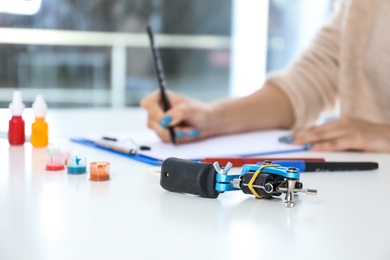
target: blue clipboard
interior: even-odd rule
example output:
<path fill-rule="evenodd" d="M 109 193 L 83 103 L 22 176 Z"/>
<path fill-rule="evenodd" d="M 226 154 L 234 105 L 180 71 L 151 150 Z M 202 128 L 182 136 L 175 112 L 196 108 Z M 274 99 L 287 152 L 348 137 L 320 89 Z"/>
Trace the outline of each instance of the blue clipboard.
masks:
<path fill-rule="evenodd" d="M 73 142 L 91 147 L 109 152 L 122 156 L 141 162 L 152 165 L 156 166 L 160 166 L 162 164 L 163 160 L 139 154 L 132 154 L 119 151 L 108 148 L 104 146 L 101 146 L 95 143 L 94 141 L 83 138 L 71 138 L 70 140 Z M 306 151 L 308 149 L 302 148 L 293 148 L 289 150 L 280 151 L 257 153 L 253 153 L 242 155 L 233 155 L 236 157 L 240 157 L 244 158 L 247 157 L 260 156 L 258 157 L 273 155 L 283 153 L 290 153 Z M 203 159 L 201 158 L 194 158 L 188 160 L 196 161 L 200 161 Z"/>
<path fill-rule="evenodd" d="M 163 143 L 153 131 L 144 131 L 137 133 L 131 133 L 131 138 L 129 138 L 130 133 L 111 133 L 108 137 L 104 135 L 95 136 L 89 133 L 89 137 L 81 136 L 71 139 L 71 141 L 94 148 L 106 151 L 126 157 L 135 160 L 152 165 L 161 165 L 164 160 L 169 157 L 176 157 L 194 161 L 200 161 L 206 157 L 242 157 L 240 158 L 259 156 L 266 156 L 285 153 L 290 153 L 306 151 L 307 147 L 300 145 L 289 145 L 280 143 L 279 137 L 286 135 L 287 131 L 277 130 L 271 130 L 267 131 L 257 131 L 220 136 L 178 146 L 174 146 L 169 143 Z M 142 146 L 148 146 L 152 150 L 143 150 L 136 144 L 142 144 Z M 115 140 L 106 139 L 103 137 L 115 139 Z"/>

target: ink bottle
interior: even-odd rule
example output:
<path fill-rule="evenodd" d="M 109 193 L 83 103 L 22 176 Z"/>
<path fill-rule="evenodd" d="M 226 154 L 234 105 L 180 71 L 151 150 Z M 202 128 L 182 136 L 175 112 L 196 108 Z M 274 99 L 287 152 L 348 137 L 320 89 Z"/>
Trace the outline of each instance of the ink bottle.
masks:
<path fill-rule="evenodd" d="M 12 103 L 10 103 L 9 107 L 10 111 L 11 109 L 12 117 L 9 122 L 8 139 L 10 145 L 23 145 L 25 141 L 25 123 L 22 117 L 23 109 L 24 111 L 25 106 L 22 100 L 22 97 L 21 92 L 17 90 L 13 92 L 13 96 Z"/>
<path fill-rule="evenodd" d="M 37 95 L 32 106 L 34 113 L 35 117 L 35 121 L 32 125 L 31 139 L 30 140 L 33 147 L 47 147 L 48 145 L 48 125 L 45 119 L 47 108 L 47 106 L 43 96 L 41 95 Z"/>

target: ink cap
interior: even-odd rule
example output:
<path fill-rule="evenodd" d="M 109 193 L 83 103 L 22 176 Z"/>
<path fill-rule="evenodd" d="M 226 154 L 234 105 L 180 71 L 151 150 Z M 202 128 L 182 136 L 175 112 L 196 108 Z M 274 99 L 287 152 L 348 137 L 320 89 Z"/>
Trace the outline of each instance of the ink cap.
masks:
<path fill-rule="evenodd" d="M 20 91 L 19 90 L 15 90 L 13 93 L 13 97 L 12 101 L 9 106 L 9 108 L 11 111 L 12 115 L 17 116 L 18 116 L 22 115 L 24 108 L 25 110 L 25 105 L 23 102 L 22 95 Z"/>
<path fill-rule="evenodd" d="M 46 149 L 46 164 L 45 169 L 49 171 L 57 171 L 64 170 L 65 168 L 65 162 L 64 153 L 62 153 L 59 147 L 55 146 L 51 146 Z"/>
<path fill-rule="evenodd" d="M 101 161 L 97 161 L 95 162 L 91 162 L 90 165 L 90 180 L 93 181 L 106 181 L 110 179 L 110 164 L 109 162 Z"/>
<path fill-rule="evenodd" d="M 36 95 L 36 97 L 33 103 L 32 107 L 34 111 L 34 114 L 36 118 L 44 118 L 46 115 L 47 109 L 47 105 L 43 96 L 44 95 L 38 94 L 40 95 Z"/>
<path fill-rule="evenodd" d="M 86 173 L 86 157 L 83 156 L 71 155 L 67 158 L 67 171 L 69 174 L 73 174 L 77 175 L 78 174 L 82 174 Z"/>

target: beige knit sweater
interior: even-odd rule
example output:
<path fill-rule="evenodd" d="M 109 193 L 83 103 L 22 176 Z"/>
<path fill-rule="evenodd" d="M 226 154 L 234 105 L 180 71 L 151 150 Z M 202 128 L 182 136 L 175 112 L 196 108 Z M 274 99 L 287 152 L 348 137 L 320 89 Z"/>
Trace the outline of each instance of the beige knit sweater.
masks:
<path fill-rule="evenodd" d="M 322 28 L 307 50 L 283 73 L 272 75 L 268 78 L 268 82 L 279 87 L 288 95 L 291 100 L 296 118 L 295 127 L 302 127 L 314 122 L 323 111 L 334 108 L 338 104 L 340 115 L 358 118 L 381 124 L 390 124 L 390 0 L 341 0 L 338 4 L 334 14 L 329 24 Z"/>

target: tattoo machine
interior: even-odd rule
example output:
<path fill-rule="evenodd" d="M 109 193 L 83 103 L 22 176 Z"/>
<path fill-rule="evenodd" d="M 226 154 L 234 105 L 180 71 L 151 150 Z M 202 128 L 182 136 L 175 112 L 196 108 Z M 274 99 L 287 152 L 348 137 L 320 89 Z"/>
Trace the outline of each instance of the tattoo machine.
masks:
<path fill-rule="evenodd" d="M 227 174 L 233 166 L 229 161 L 225 167 L 221 167 L 218 162 L 208 163 L 198 162 L 171 157 L 163 161 L 161 169 L 161 176 L 160 183 L 163 188 L 171 192 L 175 192 L 192 194 L 207 198 L 217 198 L 220 193 L 237 190 L 242 190 L 243 193 L 253 195 L 258 199 L 269 198 L 285 194 L 285 199 L 284 203 L 285 207 L 290 208 L 294 207 L 294 194 L 299 192 L 311 195 L 316 195 L 318 190 L 310 189 L 304 189 L 302 184 L 299 180 L 300 174 L 300 170 L 294 167 L 283 167 L 270 161 L 266 161 L 261 164 L 247 164 L 243 165 L 240 174 Z"/>

